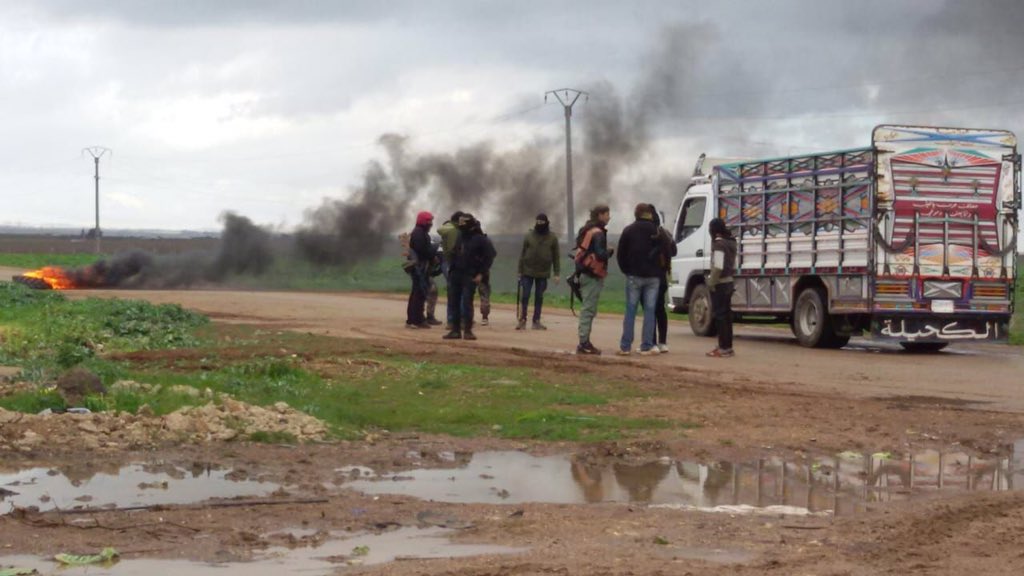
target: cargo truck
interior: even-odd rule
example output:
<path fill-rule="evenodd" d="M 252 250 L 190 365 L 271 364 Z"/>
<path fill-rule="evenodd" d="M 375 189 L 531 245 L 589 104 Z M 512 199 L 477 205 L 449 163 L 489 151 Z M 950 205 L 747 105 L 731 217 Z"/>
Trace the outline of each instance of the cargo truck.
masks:
<path fill-rule="evenodd" d="M 709 220 L 722 217 L 738 241 L 738 254 L 732 306 L 736 321 L 786 322 L 802 346 L 839 349 L 854 335 L 868 332 L 873 338 L 893 341 L 912 351 L 937 351 L 954 342 L 1007 341 L 1016 277 L 1017 214 L 1021 206 L 1021 161 L 1014 134 L 1009 131 L 884 125 L 874 129 L 869 147 L 780 158 L 736 162 L 714 166 L 707 176 L 699 166 L 679 206 L 674 233 L 678 247 L 669 293 L 672 310 L 687 313 L 694 334 L 714 335 L 710 295 L 706 283 L 710 262 Z"/>

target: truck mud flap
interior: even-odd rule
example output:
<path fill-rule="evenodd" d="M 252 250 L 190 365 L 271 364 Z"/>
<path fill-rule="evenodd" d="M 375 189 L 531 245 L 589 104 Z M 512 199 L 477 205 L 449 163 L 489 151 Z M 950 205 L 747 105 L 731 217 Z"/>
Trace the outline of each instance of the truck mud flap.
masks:
<path fill-rule="evenodd" d="M 905 342 L 967 342 L 976 341 L 1007 342 L 1009 334 L 1009 317 L 995 318 L 959 317 L 952 316 L 945 317 L 928 317 L 899 316 L 872 319 L 871 331 L 873 338 Z"/>

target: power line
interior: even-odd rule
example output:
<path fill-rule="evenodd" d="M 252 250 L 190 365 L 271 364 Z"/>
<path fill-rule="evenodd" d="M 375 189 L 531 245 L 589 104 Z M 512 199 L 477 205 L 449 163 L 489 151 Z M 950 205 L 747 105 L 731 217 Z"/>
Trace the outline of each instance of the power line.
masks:
<path fill-rule="evenodd" d="M 83 149 L 82 154 L 87 153 L 93 158 L 94 164 L 95 194 L 95 225 L 94 229 L 95 243 L 95 250 L 97 255 L 101 254 L 101 232 L 100 225 L 99 184 L 100 179 L 99 172 L 100 159 L 108 153 L 112 155 L 113 151 L 107 148 L 99 146 L 88 147 Z"/>
<path fill-rule="evenodd" d="M 549 95 L 553 95 L 563 107 L 565 116 L 566 170 L 567 235 L 565 240 L 575 237 L 572 168 L 571 135 L 571 123 L 572 109 L 581 96 L 589 101 L 589 93 L 580 90 L 569 88 L 562 88 L 545 93 L 545 104 Z"/>

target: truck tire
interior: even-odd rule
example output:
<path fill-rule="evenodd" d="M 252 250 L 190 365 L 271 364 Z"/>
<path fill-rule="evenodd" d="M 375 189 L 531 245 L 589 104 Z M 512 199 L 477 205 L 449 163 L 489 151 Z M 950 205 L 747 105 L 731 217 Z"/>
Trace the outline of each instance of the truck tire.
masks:
<path fill-rule="evenodd" d="M 700 284 L 695 286 L 691 294 L 689 306 L 689 322 L 693 333 L 698 336 L 711 337 L 717 334 L 711 307 L 710 292 L 706 284 Z"/>
<path fill-rule="evenodd" d="M 791 325 L 794 334 L 802 346 L 816 348 L 840 348 L 848 343 L 850 337 L 836 334 L 830 317 L 828 313 L 825 294 L 823 289 L 819 287 L 812 287 L 803 290 L 797 298 Z"/>
<path fill-rule="evenodd" d="M 900 342 L 900 346 L 908 353 L 936 353 L 944 349 L 949 345 L 945 342 Z"/>

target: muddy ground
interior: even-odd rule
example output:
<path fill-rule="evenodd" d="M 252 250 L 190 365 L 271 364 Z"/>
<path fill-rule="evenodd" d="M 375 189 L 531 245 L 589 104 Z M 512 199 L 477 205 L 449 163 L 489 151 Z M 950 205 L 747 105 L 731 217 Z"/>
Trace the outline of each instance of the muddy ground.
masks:
<path fill-rule="evenodd" d="M 671 353 L 657 357 L 581 359 L 568 353 L 574 344 L 574 320 L 567 313 L 551 312 L 547 332 L 515 333 L 512 310 L 498 309 L 476 343 L 442 343 L 439 332 L 407 331 L 402 326 L 404 303 L 400 299 L 363 295 L 178 291 L 130 293 L 157 302 L 178 302 L 224 321 L 337 336 L 339 357 L 358 345 L 389 349 L 425 359 L 529 368 L 551 380 L 569 374 L 635 381 L 651 398 L 600 407 L 616 415 L 666 418 L 700 424 L 696 428 L 658 431 L 627 442 L 591 444 L 546 443 L 382 433 L 359 440 L 287 447 L 220 441 L 131 451 L 52 445 L 0 454 L 0 475 L 37 468 L 40 479 L 65 479 L 84 493 L 72 506 L 102 506 L 101 486 L 129 463 L 146 463 L 155 481 L 139 491 L 169 491 L 190 477 L 229 480 L 254 489 L 226 507 L 191 504 L 140 510 L 63 514 L 45 505 L 0 517 L 0 566 L 62 551 L 84 552 L 114 545 L 125 558 L 111 573 L 181 571 L 179 560 L 228 563 L 217 573 L 258 573 L 277 559 L 276 572 L 399 574 L 963 574 L 1018 574 L 1024 571 L 1024 498 L 1012 490 L 1020 481 L 1024 428 L 1024 397 L 1018 391 L 1024 355 L 1013 347 L 977 346 L 931 356 L 909 355 L 862 340 L 841 351 L 810 351 L 797 347 L 784 332 L 765 328 L 740 328 L 735 360 L 715 361 L 702 356 L 711 343 L 691 336 L 681 322 L 671 326 Z M 398 560 L 370 566 L 344 537 L 397 534 L 419 525 L 442 530 L 454 543 L 508 546 L 506 553 L 426 560 L 412 543 L 368 544 L 368 560 L 389 545 Z M 622 319 L 605 317 L 598 321 L 595 344 L 614 351 Z M 430 500 L 413 497 L 417 487 L 451 479 L 452 490 L 439 487 Z M 516 451 L 537 457 L 503 470 L 501 451 Z M 463 488 L 480 492 L 475 502 L 451 502 Z M 473 467 L 484 461 L 499 463 L 490 473 Z"/>

